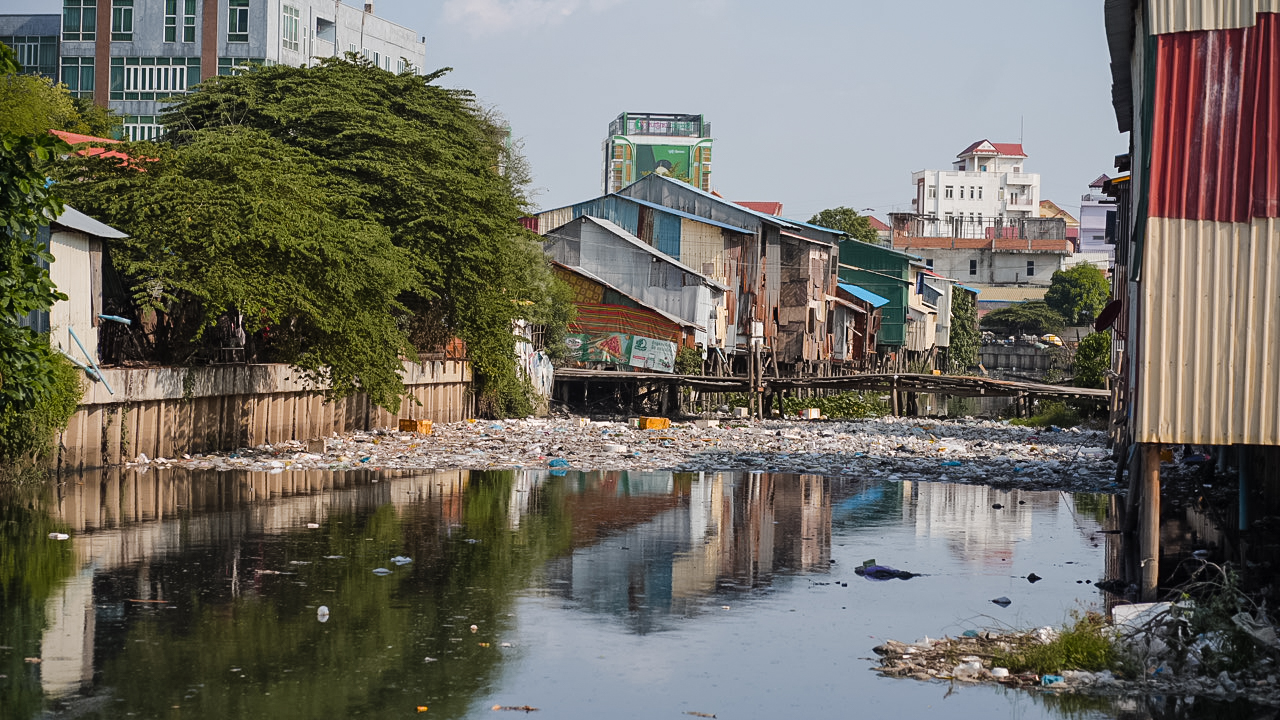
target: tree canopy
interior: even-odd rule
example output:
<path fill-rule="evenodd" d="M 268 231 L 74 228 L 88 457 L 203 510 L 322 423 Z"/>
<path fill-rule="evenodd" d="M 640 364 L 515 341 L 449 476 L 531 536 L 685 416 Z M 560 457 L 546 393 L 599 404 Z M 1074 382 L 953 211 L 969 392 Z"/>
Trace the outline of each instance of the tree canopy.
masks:
<path fill-rule="evenodd" d="M 1110 295 L 1110 284 L 1101 270 L 1090 264 L 1079 264 L 1069 269 L 1055 272 L 1052 277 L 1050 286 L 1045 295 L 1045 303 L 1056 311 L 1070 324 L 1087 324 L 1092 322 L 1107 303 Z"/>
<path fill-rule="evenodd" d="M 180 294 L 199 307 L 184 338 L 194 339 L 223 313 L 243 313 L 249 325 L 270 328 L 274 358 L 310 369 L 329 367 L 338 390 L 364 388 L 388 407 L 397 353 L 429 352 L 456 337 L 466 341 L 481 413 L 518 415 L 530 407 L 514 362 L 513 320 L 549 324 L 548 343 L 568 324 L 564 301 L 535 236 L 517 224 L 525 208 L 524 188 L 499 170 L 513 166 L 502 143 L 506 131 L 464 91 L 447 89 L 435 83 L 446 70 L 425 76 L 389 73 L 354 55 L 323 60 L 315 67 L 262 66 L 239 75 L 212 77 L 178 100 L 162 118 L 171 148 L 122 147 L 135 157 L 154 157 L 143 174 L 106 166 L 104 161 L 76 160 L 76 182 L 66 183 L 68 196 L 136 237 L 121 252 L 121 265 L 141 302 L 161 288 L 171 311 Z"/>
<path fill-rule="evenodd" d="M 119 119 L 106 109 L 95 106 L 91 101 L 74 98 L 66 86 L 39 75 L 24 74 L 15 59 L 0 79 L 0 131 L 21 135 L 39 135 L 53 129 L 98 136 L 109 136 L 119 125 Z"/>
<path fill-rule="evenodd" d="M 876 231 L 871 225 L 867 217 L 848 207 L 841 206 L 836 208 L 824 209 L 809 219 L 808 223 L 832 229 L 841 231 L 853 238 L 867 243 L 875 244 L 879 241 Z"/>
<path fill-rule="evenodd" d="M 995 310 L 982 317 L 981 327 L 999 334 L 1016 335 L 1027 334 L 1038 335 L 1060 332 L 1065 325 L 1063 317 L 1042 301 L 1030 301 Z"/>
<path fill-rule="evenodd" d="M 971 292 L 952 286 L 952 300 L 950 342 L 947 352 L 949 362 L 948 373 L 959 374 L 978 364 L 981 341 L 978 325 L 975 297 Z"/>

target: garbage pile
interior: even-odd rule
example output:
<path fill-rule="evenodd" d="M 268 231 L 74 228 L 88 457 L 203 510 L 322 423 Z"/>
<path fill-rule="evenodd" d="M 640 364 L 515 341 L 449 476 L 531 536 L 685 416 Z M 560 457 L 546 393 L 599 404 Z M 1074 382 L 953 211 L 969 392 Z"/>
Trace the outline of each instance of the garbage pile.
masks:
<path fill-rule="evenodd" d="M 573 417 L 490 421 L 477 420 L 435 425 L 431 434 L 385 430 L 352 433 L 346 436 L 244 448 L 233 452 L 176 459 L 139 457 L 136 464 L 230 470 L 461 469 L 546 468 L 557 471 L 582 470 L 763 471 L 878 478 L 890 481 L 926 480 L 1036 489 L 1114 491 L 1114 467 L 1102 432 L 1077 429 L 1039 429 L 980 419 L 944 420 L 877 418 L 858 421 L 700 420 L 642 429 L 642 420 L 598 421 Z"/>
<path fill-rule="evenodd" d="M 1051 691 L 1120 695 L 1146 694 L 1208 697 L 1226 701 L 1242 699 L 1261 705 L 1280 707 L 1280 670 L 1276 663 L 1280 650 L 1275 627 L 1260 613 L 1240 612 L 1231 620 L 1256 648 L 1246 650 L 1248 663 L 1224 654 L 1242 652 L 1239 646 L 1232 647 L 1222 633 L 1186 634 L 1188 615 L 1197 611 L 1193 604 L 1164 602 L 1116 606 L 1109 636 L 1119 658 L 1118 670 L 1084 671 L 1065 668 L 1053 674 L 1013 673 L 999 662 L 1027 644 L 1050 644 L 1059 634 L 1049 626 L 1028 632 L 1000 633 L 970 630 L 960 637 L 928 638 L 909 644 L 891 640 L 873 649 L 880 659 L 874 670 L 885 676 L 970 683 L 993 682 L 1010 687 Z"/>

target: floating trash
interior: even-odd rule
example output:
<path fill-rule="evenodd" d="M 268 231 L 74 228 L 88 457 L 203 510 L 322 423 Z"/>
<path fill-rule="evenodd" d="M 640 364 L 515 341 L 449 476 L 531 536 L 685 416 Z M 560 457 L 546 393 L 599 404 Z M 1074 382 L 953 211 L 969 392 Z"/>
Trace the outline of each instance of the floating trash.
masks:
<path fill-rule="evenodd" d="M 317 610 L 317 620 L 322 623 L 327 622 L 330 616 L 330 612 L 328 607 L 321 605 Z"/>
<path fill-rule="evenodd" d="M 998 605 L 1002 607 L 1008 607 L 1012 602 L 1008 597 L 1001 596 L 1001 597 L 991 600 L 991 602 Z"/>
<path fill-rule="evenodd" d="M 68 534 L 55 532 L 48 535 L 50 539 L 61 541 L 68 540 L 70 536 Z"/>
<path fill-rule="evenodd" d="M 374 575 L 384 576 L 392 574 L 392 571 L 386 568 L 379 567 L 372 571 Z"/>
<path fill-rule="evenodd" d="M 391 562 L 397 565 L 403 565 L 408 564 L 414 562 L 411 558 L 404 556 L 396 556 L 391 558 Z"/>

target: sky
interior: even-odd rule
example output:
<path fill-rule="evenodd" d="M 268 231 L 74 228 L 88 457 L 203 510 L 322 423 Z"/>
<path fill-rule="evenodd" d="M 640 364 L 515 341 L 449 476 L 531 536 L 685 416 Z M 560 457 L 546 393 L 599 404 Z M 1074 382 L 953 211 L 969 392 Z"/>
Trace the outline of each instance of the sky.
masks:
<path fill-rule="evenodd" d="M 1110 79 L 1101 0 L 789 0 L 376 0 L 375 13 L 426 36 L 427 69 L 454 68 L 440 82 L 469 90 L 508 119 L 532 168 L 534 201 L 545 210 L 601 195 L 602 145 L 610 122 L 622 112 L 701 113 L 712 123 L 714 140 L 713 188 L 730 200 L 781 201 L 787 217 L 806 220 L 821 209 L 844 205 L 876 215 L 910 210 L 913 170 L 950 168 L 955 156 L 974 141 L 1022 142 L 1029 157 L 1024 170 L 1041 174 L 1041 193 L 1075 215 L 1089 182 L 1112 169 L 1114 155 L 1127 151 L 1128 138 L 1118 132 L 1110 102 Z M 0 0 L 0 13 L 32 12 L 32 0 Z"/>

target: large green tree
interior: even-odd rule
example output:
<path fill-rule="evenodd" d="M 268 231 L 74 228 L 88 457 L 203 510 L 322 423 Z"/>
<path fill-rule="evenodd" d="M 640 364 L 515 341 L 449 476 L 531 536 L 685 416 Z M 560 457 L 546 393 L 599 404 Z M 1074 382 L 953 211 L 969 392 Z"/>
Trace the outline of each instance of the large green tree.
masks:
<path fill-rule="evenodd" d="M 955 374 L 962 373 L 979 362 L 979 350 L 981 342 L 974 294 L 958 287 L 953 287 L 950 334 L 948 353 L 948 371 Z"/>
<path fill-rule="evenodd" d="M 1012 334 L 1016 335 L 1027 334 L 1039 335 L 1059 332 L 1064 326 L 1064 318 L 1042 301 L 1031 301 L 1014 305 L 987 313 L 981 320 L 981 328 L 1001 334 Z"/>
<path fill-rule="evenodd" d="M 1090 333 L 1077 345 L 1074 361 L 1074 383 L 1081 387 L 1099 388 L 1104 387 L 1107 372 L 1111 366 L 1111 354 L 1112 344 L 1110 331 Z"/>
<path fill-rule="evenodd" d="M 824 209 L 809 219 L 808 223 L 840 231 L 855 239 L 875 245 L 878 241 L 876 230 L 871 226 L 867 217 L 848 207 L 841 206 L 836 208 Z"/>
<path fill-rule="evenodd" d="M 43 134 L 52 129 L 91 135 L 109 137 L 119 126 L 119 118 L 106 109 L 95 106 L 90 100 L 74 98 L 66 86 L 36 74 L 23 74 L 20 66 L 15 62 L 0 78 L 0 131 L 21 135 Z"/>
<path fill-rule="evenodd" d="M 1045 303 L 1056 311 L 1070 324 L 1084 324 L 1091 323 L 1106 304 L 1110 295 L 1110 285 L 1102 271 L 1090 264 L 1079 264 L 1067 270 L 1057 271 L 1053 274 L 1050 286 L 1045 295 Z"/>
<path fill-rule="evenodd" d="M 46 266 L 55 259 L 38 241 L 39 231 L 62 212 L 62 203 L 38 166 L 68 149 L 66 144 L 42 131 L 24 135 L 0 129 L 0 472 L 13 468 L 21 460 L 46 450 L 55 431 L 67 422 L 80 396 L 78 378 L 64 359 L 49 346 L 48 338 L 20 324 L 28 314 L 48 311 L 57 300 L 66 298 L 53 285 Z M 7 80 L 21 70 L 10 48 L 0 44 L 0 71 Z"/>
<path fill-rule="evenodd" d="M 527 210 L 523 189 L 499 169 L 510 165 L 501 140 L 506 134 L 468 92 L 441 87 L 437 82 L 447 69 L 424 76 L 388 73 L 349 53 L 345 59 L 330 58 L 311 68 L 276 66 L 259 68 L 237 76 L 209 78 L 198 91 L 183 97 L 163 118 L 178 146 L 196 141 L 201 133 L 234 125 L 249 127 L 316 159 L 312 170 L 323 183 L 334 183 L 363 202 L 372 218 L 387 228 L 393 243 L 404 251 L 418 281 L 399 298 L 409 312 L 404 324 L 417 349 L 425 351 L 455 336 L 467 342 L 481 412 L 510 415 L 530 408 L 514 362 L 513 320 L 564 317 L 549 306 L 564 295 L 544 292 L 556 283 L 533 235 L 519 226 L 518 219 Z M 549 334 L 548 345 L 564 329 L 556 325 Z"/>
<path fill-rule="evenodd" d="M 64 193 L 81 209 L 127 231 L 131 237 L 111 243 L 114 265 L 132 280 L 137 306 L 155 312 L 155 357 L 164 362 L 182 364 L 202 349 L 205 335 L 226 315 L 243 316 L 246 331 L 261 334 L 265 359 L 292 363 L 331 385 L 338 395 L 361 388 L 383 407 L 398 408 L 400 357 L 411 350 L 406 333 L 396 323 L 399 296 L 420 282 L 409 252 L 397 247 L 348 178 L 327 176 L 323 161 L 264 132 L 244 127 L 220 127 L 193 135 L 179 148 L 139 144 L 123 147 L 137 159 L 130 165 L 103 158 L 77 158 L 62 166 Z"/>

